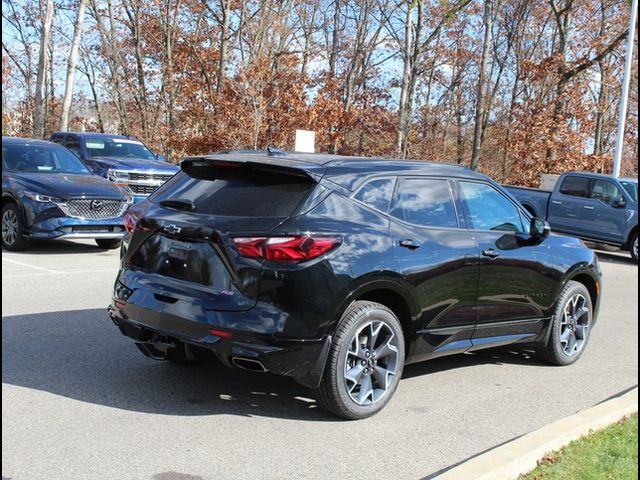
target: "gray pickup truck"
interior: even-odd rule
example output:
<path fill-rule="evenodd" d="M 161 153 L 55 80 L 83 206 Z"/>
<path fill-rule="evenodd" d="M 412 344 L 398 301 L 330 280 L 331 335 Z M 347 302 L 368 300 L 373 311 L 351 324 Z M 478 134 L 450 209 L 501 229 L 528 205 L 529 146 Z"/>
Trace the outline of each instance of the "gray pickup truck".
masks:
<path fill-rule="evenodd" d="M 578 237 L 583 240 L 616 246 L 630 251 L 632 259 L 637 263 L 638 259 L 638 179 L 615 178 L 609 175 L 573 172 L 561 174 L 552 191 L 520 187 L 504 186 L 512 194 L 532 216 L 546 219 L 555 232 Z"/>

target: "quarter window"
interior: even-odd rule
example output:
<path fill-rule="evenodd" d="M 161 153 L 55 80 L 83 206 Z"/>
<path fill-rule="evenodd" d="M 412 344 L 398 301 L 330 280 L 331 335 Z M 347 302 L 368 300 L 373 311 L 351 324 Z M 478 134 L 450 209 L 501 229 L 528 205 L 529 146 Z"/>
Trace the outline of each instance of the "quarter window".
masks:
<path fill-rule="evenodd" d="M 458 227 L 455 209 L 448 182 L 441 179 L 411 178 L 409 179 L 399 179 L 396 198 L 391 214 L 395 217 L 413 224 L 429 227 L 441 227 L 454 228 Z"/>
<path fill-rule="evenodd" d="M 587 197 L 589 182 L 591 181 L 587 178 L 583 177 L 571 176 L 567 176 L 564 180 L 560 188 L 560 193 L 567 195 L 579 197 Z"/>
<path fill-rule="evenodd" d="M 393 192 L 394 181 L 391 179 L 376 179 L 365 184 L 354 196 L 354 198 L 374 208 L 386 213 L 388 210 Z"/>
<path fill-rule="evenodd" d="M 488 230 L 507 231 L 520 233 L 525 231 L 520 213 L 517 207 L 498 191 L 493 187 L 487 184 L 462 181 L 460 184 L 461 191 L 468 210 L 470 224 L 471 228 L 478 230 Z"/>

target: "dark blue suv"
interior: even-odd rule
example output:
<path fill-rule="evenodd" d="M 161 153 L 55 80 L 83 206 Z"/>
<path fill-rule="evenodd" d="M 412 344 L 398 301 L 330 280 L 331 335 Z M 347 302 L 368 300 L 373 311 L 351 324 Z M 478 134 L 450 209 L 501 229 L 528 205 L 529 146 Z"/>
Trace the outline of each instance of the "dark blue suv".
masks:
<path fill-rule="evenodd" d="M 124 233 L 123 214 L 133 200 L 130 193 L 105 179 L 92 174 L 82 162 L 63 147 L 43 140 L 2 137 L 2 247 L 8 250 L 24 250 L 30 238 L 64 239 L 93 238 L 101 248 L 117 248 Z"/>

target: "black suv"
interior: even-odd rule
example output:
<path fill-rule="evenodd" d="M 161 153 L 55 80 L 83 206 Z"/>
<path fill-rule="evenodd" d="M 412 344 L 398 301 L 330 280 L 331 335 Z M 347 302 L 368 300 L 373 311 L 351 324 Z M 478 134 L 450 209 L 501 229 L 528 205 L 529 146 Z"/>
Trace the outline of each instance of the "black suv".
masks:
<path fill-rule="evenodd" d="M 598 311 L 601 275 L 595 254 L 576 239 L 550 235 L 547 222 L 531 216 L 493 180 L 464 168 L 448 164 L 278 152 L 227 152 L 183 160 L 180 172 L 146 200 L 130 208 L 124 220 L 128 233 L 122 245 L 122 262 L 109 312 L 113 321 L 149 357 L 189 363 L 211 353 L 227 366 L 290 376 L 315 391 L 319 404 L 335 414 L 350 419 L 368 417 L 383 408 L 393 395 L 406 364 L 441 356 L 516 343 L 535 347 L 549 362 L 563 366 L 575 362 L 583 352 Z"/>

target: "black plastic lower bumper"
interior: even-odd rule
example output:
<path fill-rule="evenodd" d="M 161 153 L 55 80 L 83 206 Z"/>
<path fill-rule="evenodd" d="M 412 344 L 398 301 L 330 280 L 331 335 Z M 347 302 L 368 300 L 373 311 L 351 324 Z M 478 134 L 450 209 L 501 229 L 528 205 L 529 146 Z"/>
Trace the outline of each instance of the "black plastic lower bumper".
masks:
<path fill-rule="evenodd" d="M 312 388 L 319 386 L 331 343 L 331 337 L 327 335 L 319 339 L 285 339 L 274 336 L 232 331 L 220 332 L 219 336 L 210 331 L 211 326 L 205 325 L 192 326 L 181 333 L 175 329 L 176 324 L 168 325 L 166 317 L 163 322 L 154 322 L 152 317 L 149 322 L 142 323 L 139 319 L 132 319 L 116 306 L 112 305 L 107 309 L 110 317 L 123 334 L 133 339 L 144 354 L 158 360 L 170 357 L 173 349 L 177 349 L 188 358 L 203 349 L 212 352 L 221 363 L 227 366 L 234 366 L 257 371 L 264 371 L 291 377 L 304 386 Z"/>

